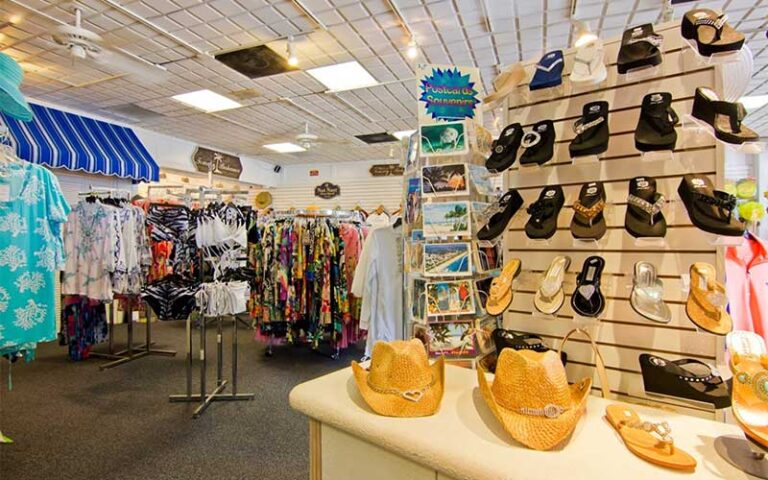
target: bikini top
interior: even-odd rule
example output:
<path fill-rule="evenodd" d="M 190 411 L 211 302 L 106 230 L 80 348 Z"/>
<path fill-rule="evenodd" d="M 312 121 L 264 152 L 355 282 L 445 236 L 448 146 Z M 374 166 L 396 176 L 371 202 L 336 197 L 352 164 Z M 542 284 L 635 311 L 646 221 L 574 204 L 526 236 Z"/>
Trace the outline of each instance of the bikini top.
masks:
<path fill-rule="evenodd" d="M 247 311 L 247 303 L 250 296 L 250 287 L 247 281 L 233 281 L 231 282 L 214 282 L 202 284 L 195 296 L 197 304 L 204 316 L 234 315 Z"/>

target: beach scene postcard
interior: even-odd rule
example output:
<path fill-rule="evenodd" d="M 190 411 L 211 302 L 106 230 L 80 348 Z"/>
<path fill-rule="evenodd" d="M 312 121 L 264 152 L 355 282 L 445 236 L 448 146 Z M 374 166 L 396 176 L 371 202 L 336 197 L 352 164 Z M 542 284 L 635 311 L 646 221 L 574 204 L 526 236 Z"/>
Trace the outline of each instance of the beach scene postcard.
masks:
<path fill-rule="evenodd" d="M 441 237 L 470 236 L 470 204 L 466 201 L 450 201 L 452 202 L 432 203 L 423 204 L 423 231 L 425 237 Z"/>
<path fill-rule="evenodd" d="M 458 323 L 446 323 L 430 324 L 428 336 L 429 340 L 429 351 L 430 355 L 442 355 L 454 357 L 467 356 L 473 356 L 476 352 L 472 324 L 471 322 L 462 322 Z"/>
<path fill-rule="evenodd" d="M 432 277 L 447 276 L 468 276 L 472 274 L 471 257 L 471 245 L 468 243 L 425 243 L 423 256 L 424 264 L 424 275 Z"/>
<path fill-rule="evenodd" d="M 473 282 L 470 280 L 452 280 L 450 281 L 444 281 L 428 282 L 426 286 L 427 300 L 427 311 L 428 317 L 452 315 L 460 315 L 475 314 L 474 293 Z"/>

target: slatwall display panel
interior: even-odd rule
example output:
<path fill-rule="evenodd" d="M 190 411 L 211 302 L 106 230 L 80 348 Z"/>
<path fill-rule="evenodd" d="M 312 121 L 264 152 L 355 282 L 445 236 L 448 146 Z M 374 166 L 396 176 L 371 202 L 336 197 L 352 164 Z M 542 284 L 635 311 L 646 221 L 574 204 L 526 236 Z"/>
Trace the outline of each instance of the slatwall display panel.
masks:
<path fill-rule="evenodd" d="M 652 353 L 672 360 L 689 357 L 716 365 L 723 340 L 696 329 L 685 313 L 686 290 L 682 277 L 693 262 L 707 262 L 721 267 L 720 255 L 707 236 L 693 226 L 676 192 L 682 175 L 689 173 L 705 174 L 721 187 L 723 168 L 723 152 L 710 137 L 678 129 L 678 141 L 672 158 L 644 159 L 634 145 L 634 134 L 643 97 L 648 93 L 666 91 L 673 95 L 673 107 L 681 118 L 691 111 L 695 88 L 701 86 L 717 87 L 717 72 L 713 66 L 702 65 L 683 44 L 678 25 L 655 27 L 664 37 L 664 60 L 654 77 L 628 79 L 618 75 L 615 63 L 620 39 L 606 43 L 607 81 L 589 88 L 572 86 L 568 80 L 574 51 L 567 51 L 563 86 L 559 93 L 526 94 L 527 85 L 522 85 L 508 99 L 507 123 L 519 122 L 527 127 L 541 120 L 553 119 L 557 137 L 554 158 L 542 167 L 513 167 L 504 176 L 506 187 L 519 189 L 527 206 L 536 200 L 543 187 L 556 184 L 563 186 L 566 202 L 558 218 L 558 230 L 550 242 L 538 242 L 527 239 L 524 228 L 529 216 L 523 209 L 510 221 L 504 239 L 509 258 L 521 258 L 523 271 L 516 282 L 514 299 L 504 318 L 505 328 L 541 335 L 553 348 L 558 348 L 564 335 L 576 326 L 578 320 L 570 306 L 571 293 L 575 288 L 577 274 L 588 256 L 598 254 L 606 260 L 601 287 L 607 303 L 600 320 L 586 328 L 597 342 L 606 364 L 610 391 L 620 399 L 665 406 L 700 416 L 715 417 L 711 409 L 687 402 L 647 395 L 644 390 L 638 357 L 641 353 Z M 629 180 L 641 174 L 657 178 L 657 190 L 671 201 L 664 210 L 668 228 L 664 246 L 650 246 L 638 243 L 624 228 Z M 569 159 L 568 144 L 575 136 L 572 126 L 581 115 L 583 104 L 600 100 L 609 101 L 609 127 L 611 134 L 609 149 L 599 160 Z M 572 206 L 583 183 L 596 180 L 604 181 L 608 205 L 604 213 L 608 230 L 598 245 L 574 242 L 569 227 L 574 212 Z M 672 321 L 666 325 L 653 322 L 637 314 L 630 304 L 634 263 L 641 260 L 652 261 L 665 285 L 664 297 L 672 312 Z M 551 260 L 558 255 L 568 255 L 572 259 L 564 285 L 566 296 L 563 307 L 553 316 L 540 315 L 533 306 L 534 295 Z M 594 357 L 587 341 L 577 336 L 566 344 L 569 379 L 592 376 L 596 392 L 601 382 L 594 372 Z M 537 59 L 526 65 L 530 72 Z"/>
<path fill-rule="evenodd" d="M 325 209 L 332 209 L 338 207 L 349 211 L 358 205 L 368 212 L 376 209 L 381 204 L 390 212 L 394 212 L 401 207 L 403 195 L 403 178 L 399 176 L 391 177 L 375 177 L 356 179 L 348 179 L 330 180 L 340 187 L 340 195 L 332 199 L 324 200 L 314 195 L 315 186 L 324 182 L 319 180 L 316 184 L 308 184 L 284 186 L 269 190 L 273 197 L 273 207 L 278 210 L 293 208 L 304 208 L 315 206 Z"/>
<path fill-rule="evenodd" d="M 108 188 L 128 190 L 133 195 L 138 191 L 138 187 L 132 184 L 131 179 L 124 179 L 112 176 L 99 175 L 80 172 L 74 172 L 62 169 L 50 169 L 57 177 L 63 193 L 70 205 L 73 206 L 80 200 L 78 192 L 86 192 L 93 188 L 94 189 Z"/>

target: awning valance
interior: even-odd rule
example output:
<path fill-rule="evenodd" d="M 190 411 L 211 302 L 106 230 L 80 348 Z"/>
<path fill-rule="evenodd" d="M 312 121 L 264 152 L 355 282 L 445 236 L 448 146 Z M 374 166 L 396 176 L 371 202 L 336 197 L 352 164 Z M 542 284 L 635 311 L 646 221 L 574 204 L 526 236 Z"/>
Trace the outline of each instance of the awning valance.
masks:
<path fill-rule="evenodd" d="M 132 129 L 39 105 L 31 104 L 35 119 L 30 122 L 21 122 L 1 113 L 2 121 L 8 128 L 16 144 L 18 157 L 32 162 L 75 171 L 81 171 L 133 179 L 139 181 L 157 181 L 159 177 L 159 167 Z"/>

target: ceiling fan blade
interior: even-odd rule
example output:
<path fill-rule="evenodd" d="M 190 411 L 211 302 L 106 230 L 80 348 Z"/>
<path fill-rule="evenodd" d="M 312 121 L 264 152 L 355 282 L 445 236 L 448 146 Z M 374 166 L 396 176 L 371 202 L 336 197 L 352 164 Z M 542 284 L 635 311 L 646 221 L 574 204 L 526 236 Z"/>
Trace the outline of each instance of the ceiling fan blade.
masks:
<path fill-rule="evenodd" d="M 116 72 L 129 75 L 138 82 L 146 84 L 156 84 L 165 82 L 171 75 L 163 68 L 142 60 L 131 54 L 114 47 L 109 48 L 103 45 L 102 51 L 97 54 L 92 56 L 94 62 Z"/>

